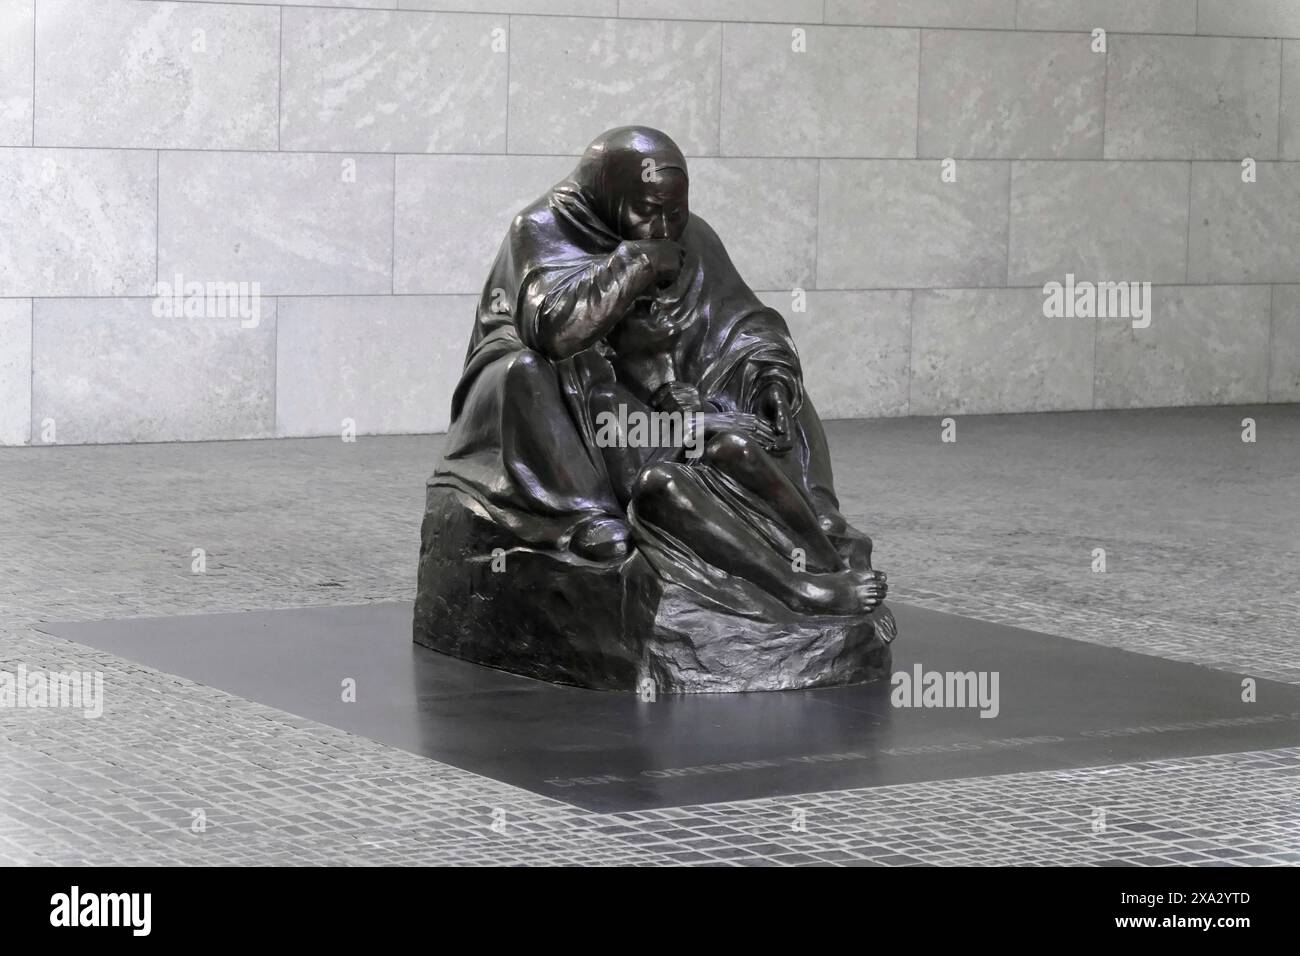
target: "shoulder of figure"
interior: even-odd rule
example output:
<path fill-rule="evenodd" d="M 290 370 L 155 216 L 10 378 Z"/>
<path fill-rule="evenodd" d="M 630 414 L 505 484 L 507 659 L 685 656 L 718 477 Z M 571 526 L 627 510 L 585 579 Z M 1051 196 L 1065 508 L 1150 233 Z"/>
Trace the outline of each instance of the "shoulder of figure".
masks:
<path fill-rule="evenodd" d="M 554 214 L 548 201 L 548 197 L 544 196 L 531 203 L 515 215 L 512 221 L 512 228 L 519 229 L 526 229 L 549 225 L 554 222 Z"/>
<path fill-rule="evenodd" d="M 706 241 L 720 241 L 716 233 L 706 220 L 694 212 L 690 212 L 686 232 Z"/>

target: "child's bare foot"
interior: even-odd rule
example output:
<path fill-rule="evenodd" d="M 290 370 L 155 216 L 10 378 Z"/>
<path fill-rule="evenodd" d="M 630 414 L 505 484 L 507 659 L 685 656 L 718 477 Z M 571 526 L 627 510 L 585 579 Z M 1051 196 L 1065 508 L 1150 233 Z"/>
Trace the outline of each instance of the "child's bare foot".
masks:
<path fill-rule="evenodd" d="M 794 584 L 795 609 L 813 613 L 844 615 L 869 613 L 883 602 L 887 594 L 886 576 L 883 572 L 850 570 L 827 574 L 802 574 Z"/>

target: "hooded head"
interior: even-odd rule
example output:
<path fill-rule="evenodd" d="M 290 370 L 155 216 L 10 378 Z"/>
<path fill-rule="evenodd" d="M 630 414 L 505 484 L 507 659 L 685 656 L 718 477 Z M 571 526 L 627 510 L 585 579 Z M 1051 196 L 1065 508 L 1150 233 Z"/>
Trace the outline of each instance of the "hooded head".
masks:
<path fill-rule="evenodd" d="M 687 166 L 685 159 L 677 145 L 665 133 L 648 127 L 628 126 L 607 131 L 595 139 L 585 151 L 571 178 L 582 191 L 586 200 L 608 228 L 622 239 L 680 239 L 689 219 Z"/>

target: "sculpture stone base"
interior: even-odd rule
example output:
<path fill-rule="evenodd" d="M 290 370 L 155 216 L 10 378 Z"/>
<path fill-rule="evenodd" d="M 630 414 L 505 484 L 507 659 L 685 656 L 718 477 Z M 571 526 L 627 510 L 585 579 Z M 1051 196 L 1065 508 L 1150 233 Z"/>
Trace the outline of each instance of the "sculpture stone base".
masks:
<path fill-rule="evenodd" d="M 619 563 L 601 565 L 561 552 L 525 548 L 481 513 L 470 499 L 447 487 L 429 488 L 423 527 L 414 623 L 414 642 L 442 653 L 541 680 L 596 689 L 636 690 L 647 677 L 657 693 L 726 692 L 791 689 L 857 683 L 885 677 L 891 670 L 890 644 L 895 632 L 892 614 L 884 605 L 869 616 L 799 616 L 781 606 L 758 609 L 763 613 L 739 615 L 715 605 L 684 587 L 662 580 L 639 553 Z"/>

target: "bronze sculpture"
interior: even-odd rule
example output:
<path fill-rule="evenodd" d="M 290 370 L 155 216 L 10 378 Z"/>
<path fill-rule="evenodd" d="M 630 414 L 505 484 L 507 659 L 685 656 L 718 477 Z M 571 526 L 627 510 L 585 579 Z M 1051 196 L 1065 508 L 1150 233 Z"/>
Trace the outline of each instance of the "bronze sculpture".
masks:
<path fill-rule="evenodd" d="M 664 692 L 781 689 L 870 680 L 887 673 L 894 630 L 885 575 L 871 568 L 871 541 L 839 514 L 823 428 L 804 387 L 796 349 L 781 315 L 763 305 L 739 276 L 713 229 L 690 209 L 686 160 L 667 134 L 644 127 L 624 127 L 604 133 L 589 146 L 572 174 L 515 217 L 483 290 L 462 377 L 455 391 L 445 453 L 428 484 L 415 617 L 415 642 L 453 655 L 541 679 L 589 687 Z M 672 442 L 648 441 L 655 428 L 628 429 L 628 423 L 674 425 Z"/>

